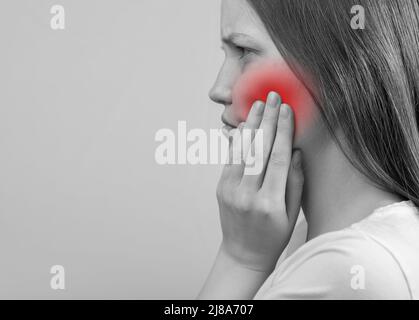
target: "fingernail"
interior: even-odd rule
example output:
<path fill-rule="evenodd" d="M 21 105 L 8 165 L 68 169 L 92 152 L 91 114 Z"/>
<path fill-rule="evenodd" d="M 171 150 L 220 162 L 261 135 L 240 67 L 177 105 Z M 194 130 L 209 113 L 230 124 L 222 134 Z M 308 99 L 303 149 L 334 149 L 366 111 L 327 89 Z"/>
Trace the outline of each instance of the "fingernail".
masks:
<path fill-rule="evenodd" d="M 277 93 L 272 91 L 272 92 L 269 93 L 267 100 L 267 104 L 274 108 L 280 106 L 281 102 L 281 98 Z"/>
<path fill-rule="evenodd" d="M 254 104 L 253 108 L 255 109 L 258 114 L 263 113 L 264 109 L 264 103 L 261 101 L 256 101 Z"/>
<path fill-rule="evenodd" d="M 290 112 L 289 107 L 288 105 L 284 104 L 282 104 L 280 110 L 280 117 L 284 119 L 287 119 L 289 115 Z"/>

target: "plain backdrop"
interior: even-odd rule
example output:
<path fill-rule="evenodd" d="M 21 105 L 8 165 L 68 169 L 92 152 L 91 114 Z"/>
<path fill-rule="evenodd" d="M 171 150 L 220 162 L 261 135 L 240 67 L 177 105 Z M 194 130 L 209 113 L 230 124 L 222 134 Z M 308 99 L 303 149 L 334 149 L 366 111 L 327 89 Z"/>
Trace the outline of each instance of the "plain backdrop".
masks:
<path fill-rule="evenodd" d="M 219 37 L 220 0 L 1 0 L 0 6 L 0 298 L 51 298 L 180 299 L 195 298 L 211 267 L 221 236 L 215 190 L 222 167 L 211 165 L 160 166 L 155 163 L 154 153 L 158 144 L 154 139 L 155 132 L 163 127 L 176 130 L 179 119 L 187 121 L 188 128 L 219 128 L 222 108 L 209 101 L 208 93 L 223 59 Z M 51 6 L 59 4 L 65 8 L 65 30 L 51 30 Z M 65 290 L 52 290 L 50 267 L 61 264 L 65 269 Z"/>

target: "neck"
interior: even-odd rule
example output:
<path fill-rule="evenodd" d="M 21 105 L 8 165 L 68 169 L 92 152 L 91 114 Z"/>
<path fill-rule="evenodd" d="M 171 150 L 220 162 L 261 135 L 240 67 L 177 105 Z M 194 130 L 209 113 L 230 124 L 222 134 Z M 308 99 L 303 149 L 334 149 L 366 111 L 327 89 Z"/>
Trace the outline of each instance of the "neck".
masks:
<path fill-rule="evenodd" d="M 369 215 L 377 208 L 396 202 L 403 201 L 399 196 L 380 189 L 372 184 L 368 179 L 360 174 L 349 162 L 335 142 L 331 142 L 314 151 L 308 150 L 305 158 L 310 160 L 304 163 L 304 170 L 305 182 L 302 202 L 302 206 L 308 225 L 307 241 L 322 234 L 343 229 L 363 219 Z"/>

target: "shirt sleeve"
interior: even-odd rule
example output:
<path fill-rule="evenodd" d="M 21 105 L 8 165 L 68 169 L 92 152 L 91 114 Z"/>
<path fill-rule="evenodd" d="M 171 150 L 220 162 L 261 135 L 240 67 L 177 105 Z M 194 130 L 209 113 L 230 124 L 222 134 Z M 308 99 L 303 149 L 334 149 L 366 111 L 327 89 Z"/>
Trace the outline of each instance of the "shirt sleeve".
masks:
<path fill-rule="evenodd" d="M 402 270 L 394 256 L 378 243 L 359 232 L 340 231 L 331 233 L 318 240 L 314 239 L 299 249 L 282 264 L 268 280 L 270 282 L 264 292 L 256 295 L 254 299 L 259 300 L 280 300 L 295 299 L 299 300 L 310 299 L 314 300 L 321 299 L 331 300 L 368 299 L 411 299 L 409 288 Z"/>

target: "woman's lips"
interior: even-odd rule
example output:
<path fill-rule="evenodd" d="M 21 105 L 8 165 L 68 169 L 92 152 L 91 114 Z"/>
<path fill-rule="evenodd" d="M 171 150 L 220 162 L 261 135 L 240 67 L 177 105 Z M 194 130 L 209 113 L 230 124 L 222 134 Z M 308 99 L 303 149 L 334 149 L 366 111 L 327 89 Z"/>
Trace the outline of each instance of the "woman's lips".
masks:
<path fill-rule="evenodd" d="M 227 138 L 230 134 L 230 131 L 236 128 L 235 126 L 228 121 L 227 120 L 224 116 L 221 120 L 223 124 L 224 122 L 224 126 L 222 127 L 222 131 Z"/>
<path fill-rule="evenodd" d="M 230 121 L 229 120 L 225 114 L 224 113 L 221 117 L 221 121 L 227 126 L 234 128 L 238 127 L 232 123 L 234 122 Z"/>

